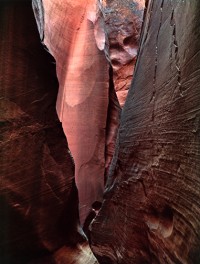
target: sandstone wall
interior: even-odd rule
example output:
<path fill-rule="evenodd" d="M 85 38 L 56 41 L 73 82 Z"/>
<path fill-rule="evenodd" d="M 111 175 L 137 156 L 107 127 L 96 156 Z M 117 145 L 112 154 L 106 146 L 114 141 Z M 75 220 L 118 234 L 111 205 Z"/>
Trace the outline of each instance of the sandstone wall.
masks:
<path fill-rule="evenodd" d="M 196 264 L 200 262 L 200 206 L 199 202 L 200 194 L 200 184 L 199 180 L 200 166 L 200 89 L 199 85 L 200 77 L 199 65 L 200 60 L 199 1 L 195 0 L 185 1 L 165 1 L 151 0 L 148 4 L 139 53 L 134 79 L 122 113 L 115 155 L 110 176 L 107 185 L 103 206 L 92 227 L 92 248 L 101 263 L 120 263 L 124 264 L 149 263 L 192 263 Z"/>

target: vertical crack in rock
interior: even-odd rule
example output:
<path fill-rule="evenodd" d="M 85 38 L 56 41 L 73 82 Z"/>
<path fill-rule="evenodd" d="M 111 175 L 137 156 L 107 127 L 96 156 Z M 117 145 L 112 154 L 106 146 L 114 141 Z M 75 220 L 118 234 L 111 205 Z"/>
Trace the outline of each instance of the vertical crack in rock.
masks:
<path fill-rule="evenodd" d="M 106 141 L 105 156 L 106 160 L 105 167 L 105 182 L 106 184 L 109 169 L 111 161 L 113 157 L 115 149 L 117 135 L 119 124 L 121 109 L 114 87 L 113 78 L 113 71 L 112 66 L 110 66 L 109 73 L 109 101 L 107 117 L 106 132 Z"/>
<path fill-rule="evenodd" d="M 171 24 L 173 28 L 173 41 L 175 57 L 175 62 L 177 73 L 177 82 L 179 83 L 177 83 L 180 93 L 181 98 L 183 96 L 182 92 L 181 81 L 181 72 L 180 68 L 179 59 L 178 46 L 176 34 L 176 24 L 174 11 L 172 2 L 171 0 L 172 9 Z"/>
<path fill-rule="evenodd" d="M 157 74 L 158 58 L 159 54 L 158 53 L 158 41 L 159 37 L 160 29 L 162 25 L 163 8 L 164 0 L 162 0 L 160 8 L 160 17 L 159 26 L 156 38 L 155 51 L 155 57 L 154 68 L 153 85 L 153 89 L 152 96 L 150 100 L 150 102 L 153 101 L 152 119 L 153 122 L 154 120 L 155 103 L 156 89 L 156 78 Z M 152 5 L 152 9 L 153 9 L 153 3 Z M 152 10 L 150 11 L 152 12 Z"/>

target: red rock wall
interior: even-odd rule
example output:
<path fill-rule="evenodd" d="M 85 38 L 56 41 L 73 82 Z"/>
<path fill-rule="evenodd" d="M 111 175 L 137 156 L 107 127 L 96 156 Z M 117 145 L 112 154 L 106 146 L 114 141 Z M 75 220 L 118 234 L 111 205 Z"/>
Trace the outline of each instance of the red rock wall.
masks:
<path fill-rule="evenodd" d="M 105 36 L 100 27 L 95 23 L 99 18 L 99 11 L 96 1 L 55 1 L 43 0 L 42 4 L 38 1 L 34 1 L 36 7 L 36 16 L 38 19 L 39 28 L 44 28 L 44 42 L 47 47 L 56 60 L 56 66 L 59 83 L 59 91 L 57 101 L 57 110 L 75 162 L 75 173 L 76 183 L 79 193 L 80 218 L 82 223 L 87 215 L 93 202 L 97 200 L 102 200 L 102 196 L 104 188 L 105 155 L 106 125 L 108 104 L 109 86 L 109 76 L 108 65 L 103 51 L 105 43 Z M 37 15 L 44 12 L 44 26 L 42 26 L 41 17 Z"/>
<path fill-rule="evenodd" d="M 1 54 L 0 67 L 0 85 L 1 93 L 0 110 L 1 138 L 0 147 L 1 151 L 0 160 L 1 165 L 0 174 L 0 264 L 12 263 L 23 264 L 35 259 L 34 263 L 38 263 L 37 258 L 49 255 L 65 245 L 75 245 L 82 239 L 77 231 L 78 225 L 78 197 L 74 179 L 74 164 L 68 148 L 67 142 L 60 123 L 57 117 L 55 108 L 58 86 L 53 58 L 45 51 L 40 41 L 30 1 L 0 1 L 0 50 Z M 46 263 L 52 263 L 50 259 Z"/>
<path fill-rule="evenodd" d="M 195 264 L 200 263 L 200 206 L 199 202 L 200 194 L 199 174 L 200 170 L 200 112 L 199 108 L 200 102 L 200 89 L 199 85 L 200 79 L 199 67 L 200 63 L 200 28 L 199 15 L 200 5 L 198 0 L 182 1 L 166 1 L 150 0 L 149 2 L 142 34 L 139 56 L 137 63 L 134 80 L 122 113 L 117 146 L 107 187 L 103 206 L 98 216 L 92 226 L 92 249 L 98 257 L 100 263 L 118 263 L 125 264 L 148 263 L 191 263 Z"/>

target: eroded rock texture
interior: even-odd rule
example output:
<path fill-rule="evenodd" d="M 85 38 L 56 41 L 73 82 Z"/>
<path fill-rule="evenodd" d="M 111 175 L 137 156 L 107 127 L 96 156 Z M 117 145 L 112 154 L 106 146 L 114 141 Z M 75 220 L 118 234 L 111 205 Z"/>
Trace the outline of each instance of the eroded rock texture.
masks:
<path fill-rule="evenodd" d="M 40 41 L 30 1 L 1 1 L 0 20 L 0 31 L 1 39 L 0 43 L 1 59 L 0 64 L 1 110 L 0 114 L 1 130 L 1 138 L 0 147 L 1 151 L 0 190 L 0 264 L 23 264 L 35 259 L 32 263 L 72 263 L 65 255 L 70 256 L 68 246 L 74 246 L 83 239 L 78 232 L 78 198 L 74 180 L 74 164 L 68 148 L 67 142 L 60 123 L 57 117 L 55 106 L 56 102 L 58 83 L 56 78 L 54 60 L 44 49 Z M 81 248 L 76 250 L 76 256 L 73 263 L 95 263 L 95 261 L 90 251 Z M 80 251 L 82 255 L 82 262 L 78 261 Z M 40 257 L 48 260 L 39 261 Z M 87 253 L 83 259 L 84 252 Z"/>
<path fill-rule="evenodd" d="M 128 90 L 129 90 L 134 70 L 138 48 L 139 40 L 140 33 L 143 15 L 144 5 L 145 0 L 122 0 L 107 0 L 103 1 L 99 1 L 101 4 L 101 11 L 103 15 L 103 21 L 104 29 L 106 36 L 106 40 L 105 53 L 113 68 L 113 77 L 114 85 L 119 102 L 121 107 L 124 105 Z"/>
<path fill-rule="evenodd" d="M 200 166 L 200 89 L 199 85 L 200 79 L 200 35 L 199 26 L 200 5 L 198 0 L 182 1 L 165 1 L 151 0 L 148 5 L 142 36 L 140 51 L 133 83 L 123 110 L 121 120 L 116 151 L 102 209 L 92 226 L 92 248 L 101 263 L 121 263 L 125 264 L 148 263 L 200 263 L 200 184 L 199 180 Z"/>

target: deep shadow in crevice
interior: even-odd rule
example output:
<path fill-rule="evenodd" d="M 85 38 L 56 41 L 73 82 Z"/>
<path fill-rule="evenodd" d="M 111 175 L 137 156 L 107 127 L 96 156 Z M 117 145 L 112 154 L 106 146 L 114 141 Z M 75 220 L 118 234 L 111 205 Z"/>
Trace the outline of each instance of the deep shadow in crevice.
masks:
<path fill-rule="evenodd" d="M 116 140 L 120 117 L 121 112 L 121 108 L 116 94 L 113 79 L 113 69 L 111 65 L 110 64 L 109 73 L 109 101 L 107 113 L 106 130 L 106 139 L 105 154 L 106 164 L 104 178 L 104 183 L 106 184 L 109 168 L 114 152 Z"/>

